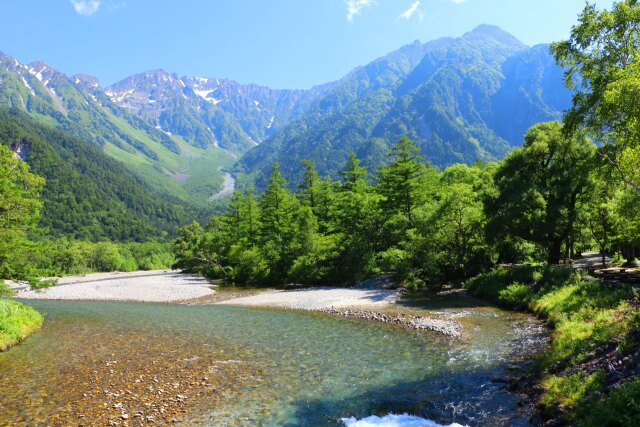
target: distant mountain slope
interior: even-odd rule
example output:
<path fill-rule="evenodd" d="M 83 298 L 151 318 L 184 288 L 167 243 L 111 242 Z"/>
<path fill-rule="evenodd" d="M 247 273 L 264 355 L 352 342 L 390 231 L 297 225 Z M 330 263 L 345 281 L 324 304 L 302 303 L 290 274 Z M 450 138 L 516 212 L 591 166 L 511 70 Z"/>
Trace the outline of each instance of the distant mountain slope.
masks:
<path fill-rule="evenodd" d="M 320 86 L 309 90 L 275 90 L 253 84 L 243 85 L 232 80 L 209 77 L 179 77 L 161 70 L 155 70 L 131 76 L 105 89 L 105 93 L 118 105 L 151 123 L 158 128 L 179 136 L 192 145 L 202 147 L 214 145 L 239 153 L 243 153 L 259 143 L 308 109 L 314 100 L 326 93 L 331 85 Z"/>
<path fill-rule="evenodd" d="M 509 34 L 496 27 L 483 25 L 457 39 L 446 38 L 425 44 L 414 43 L 356 70 L 340 81 L 308 111 L 243 156 L 235 167 L 245 182 L 257 181 L 259 186 L 264 180 L 272 163 L 278 161 L 286 178 L 293 182 L 300 179 L 300 160 L 307 159 L 315 161 L 321 174 L 335 176 L 343 166 L 350 151 L 356 152 L 372 170 L 385 161 L 388 148 L 402 136 L 407 135 L 417 143 L 428 160 L 439 167 L 458 162 L 472 163 L 477 160 L 491 160 L 501 158 L 511 147 L 519 145 L 527 128 L 537 122 L 562 118 L 562 110 L 570 106 L 570 95 L 564 87 L 560 72 L 545 45 L 529 48 Z"/>
<path fill-rule="evenodd" d="M 218 148 L 212 147 L 200 148 L 191 146 L 183 140 L 167 133 L 113 103 L 100 87 L 96 79 L 90 76 L 78 75 L 70 78 L 42 62 L 36 62 L 26 65 L 7 55 L 0 53 L 0 107 L 20 109 L 40 123 L 50 125 L 98 146 L 108 155 L 120 161 L 158 190 L 186 201 L 199 201 L 204 205 L 208 196 L 216 192 L 222 182 L 222 175 L 216 168 L 231 165 L 234 156 Z M 201 171 L 203 160 L 212 167 L 208 174 L 197 173 L 194 177 L 191 170 Z"/>
<path fill-rule="evenodd" d="M 45 178 L 46 182 L 43 192 L 44 207 L 42 213 L 41 225 L 48 229 L 51 236 L 63 235 L 81 239 L 96 240 L 108 239 L 117 241 L 142 240 L 161 237 L 166 233 L 171 233 L 187 221 L 187 212 L 174 200 L 165 200 L 152 191 L 148 186 L 121 164 L 103 153 L 99 148 L 51 127 L 38 124 L 25 113 L 18 110 L 5 111 L 0 109 L 0 143 L 9 147 L 31 166 L 31 171 Z"/>
<path fill-rule="evenodd" d="M 256 182 L 261 186 L 273 162 L 280 162 L 283 174 L 294 186 L 301 174 L 300 161 L 306 158 L 315 161 L 321 174 L 335 177 L 343 167 L 349 152 L 355 151 L 370 169 L 375 169 L 386 160 L 388 148 L 405 134 L 417 143 L 428 160 L 437 166 L 501 158 L 511 147 L 519 145 L 526 130 L 535 122 L 558 119 L 570 104 L 570 96 L 546 45 L 528 47 L 498 27 L 483 25 L 457 38 L 443 38 L 423 44 L 417 41 L 353 71 L 340 80 L 305 90 L 279 90 L 212 77 L 182 77 L 160 70 L 133 75 L 103 90 L 95 78 L 83 74 L 69 78 L 40 61 L 25 66 L 8 55 L 0 54 L 0 107 L 22 109 L 40 123 L 51 125 L 102 148 L 103 152 L 121 162 L 155 189 L 186 202 L 208 208 L 210 197 L 220 189 L 225 171 L 232 168 L 241 186 Z"/>

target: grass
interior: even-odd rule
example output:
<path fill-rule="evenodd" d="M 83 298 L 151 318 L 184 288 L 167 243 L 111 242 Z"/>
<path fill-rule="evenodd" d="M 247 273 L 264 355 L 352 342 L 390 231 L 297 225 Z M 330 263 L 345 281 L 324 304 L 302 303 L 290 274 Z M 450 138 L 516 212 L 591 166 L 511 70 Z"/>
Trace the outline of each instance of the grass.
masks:
<path fill-rule="evenodd" d="M 107 143 L 104 148 L 105 153 L 128 166 L 133 171 L 141 177 L 152 187 L 186 202 L 190 202 L 198 206 L 205 207 L 209 205 L 208 198 L 219 190 L 223 181 L 223 173 L 218 168 L 230 168 L 234 161 L 233 157 L 222 149 L 215 147 L 205 149 L 189 146 L 183 140 L 175 138 L 184 155 L 178 155 L 161 146 L 152 146 L 153 150 L 158 154 L 160 160 L 155 163 L 138 153 L 130 153 L 112 144 Z M 184 184 L 164 173 L 163 168 L 174 173 L 189 173 L 189 178 Z"/>
<path fill-rule="evenodd" d="M 5 351 L 10 347 L 18 343 L 39 329 L 43 322 L 43 316 L 35 310 L 19 302 L 8 300 L 0 300 L 0 351 Z"/>
<path fill-rule="evenodd" d="M 595 390 L 601 386 L 602 380 L 602 376 L 601 372 L 596 372 L 590 375 L 579 373 L 566 376 L 554 376 L 546 378 L 543 382 L 543 386 L 545 390 L 541 403 L 544 409 L 552 411 L 557 407 L 574 407 L 580 400 L 584 398 L 587 392 Z"/>
<path fill-rule="evenodd" d="M 465 286 L 472 294 L 492 300 L 506 307 L 516 309 L 527 309 L 546 319 L 552 328 L 551 345 L 541 362 L 543 392 L 540 403 L 545 412 L 550 413 L 556 410 L 564 411 L 567 418 L 586 425 L 617 425 L 618 415 L 635 419 L 640 416 L 640 384 L 630 385 L 604 396 L 605 401 L 610 400 L 617 410 L 612 412 L 607 405 L 592 405 L 586 403 L 604 399 L 596 392 L 602 388 L 602 373 L 598 372 L 587 375 L 578 371 L 569 375 L 562 373 L 594 358 L 593 350 L 600 346 L 612 345 L 624 354 L 637 345 L 632 333 L 640 329 L 640 312 L 628 303 L 634 296 L 631 287 L 620 285 L 608 285 L 587 277 L 583 277 L 568 267 L 528 267 L 500 268 L 469 280 Z M 598 411 L 600 423 L 590 424 L 587 416 L 580 418 L 584 412 Z M 624 395 L 629 398 L 628 404 L 623 404 Z"/>

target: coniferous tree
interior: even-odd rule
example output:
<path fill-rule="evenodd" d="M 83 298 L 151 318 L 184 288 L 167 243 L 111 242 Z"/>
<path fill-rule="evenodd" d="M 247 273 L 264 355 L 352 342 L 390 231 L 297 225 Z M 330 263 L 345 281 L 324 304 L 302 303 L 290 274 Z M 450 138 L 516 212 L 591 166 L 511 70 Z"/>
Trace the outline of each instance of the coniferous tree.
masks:
<path fill-rule="evenodd" d="M 353 152 L 349 157 L 346 170 L 341 173 L 344 180 L 338 191 L 335 206 L 335 230 L 340 235 L 339 239 L 340 253 L 337 265 L 337 276 L 346 281 L 353 281 L 364 277 L 372 266 L 372 262 L 378 245 L 378 238 L 380 230 L 379 211 L 379 198 L 367 181 L 367 170 L 362 165 Z"/>
<path fill-rule="evenodd" d="M 305 206 L 311 207 L 312 211 L 316 210 L 319 201 L 318 198 L 318 188 L 320 184 L 320 178 L 317 172 L 314 162 L 307 160 L 303 160 L 302 163 L 304 170 L 303 182 L 299 186 L 299 195 L 301 203 Z"/>
<path fill-rule="evenodd" d="M 259 203 L 261 215 L 260 237 L 264 255 L 272 266 L 270 273 L 272 279 L 276 282 L 284 280 L 287 272 L 292 262 L 291 254 L 288 250 L 292 241 L 294 229 L 292 219 L 296 202 L 286 187 L 286 183 L 279 170 L 278 164 L 273 164 L 271 175 L 265 192 L 261 195 Z"/>
<path fill-rule="evenodd" d="M 392 147 L 389 157 L 391 161 L 388 165 L 381 168 L 378 175 L 378 186 L 382 199 L 383 207 L 387 216 L 399 213 L 405 216 L 410 227 L 413 223 L 413 209 L 424 200 L 424 183 L 422 179 L 425 174 L 424 158 L 418 154 L 420 149 L 407 137 L 403 137 Z"/>

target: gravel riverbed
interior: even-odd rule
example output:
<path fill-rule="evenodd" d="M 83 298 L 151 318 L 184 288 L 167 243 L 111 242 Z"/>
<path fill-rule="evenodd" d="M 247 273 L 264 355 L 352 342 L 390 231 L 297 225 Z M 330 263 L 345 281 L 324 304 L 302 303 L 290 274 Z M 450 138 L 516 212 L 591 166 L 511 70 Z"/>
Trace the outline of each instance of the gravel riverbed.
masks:
<path fill-rule="evenodd" d="M 183 274 L 179 271 L 159 270 L 128 273 L 119 272 L 91 274 L 80 276 L 69 276 L 58 279 L 58 285 L 40 290 L 32 290 L 22 284 L 10 284 L 17 292 L 16 297 L 22 299 L 71 300 L 124 301 L 157 302 L 171 302 L 197 298 L 212 294 L 215 292 L 209 282 L 203 278 L 195 275 Z"/>
<path fill-rule="evenodd" d="M 160 302 L 177 302 L 191 304 L 210 304 L 240 306 L 269 307 L 315 311 L 347 317 L 353 317 L 405 326 L 410 329 L 435 331 L 451 337 L 459 337 L 461 333 L 461 325 L 454 320 L 400 313 L 389 314 L 380 312 L 385 308 L 392 307 L 401 298 L 398 290 L 388 289 L 388 281 L 383 278 L 374 279 L 354 288 L 323 287 L 288 290 L 254 290 L 247 293 L 230 291 L 223 288 L 218 290 L 203 278 L 177 271 L 159 270 L 127 273 L 114 272 L 65 277 L 58 279 L 58 285 L 42 290 L 32 290 L 23 284 L 14 283 L 10 285 L 17 291 L 16 297 L 22 299 L 119 301 Z"/>
<path fill-rule="evenodd" d="M 332 308 L 362 306 L 375 307 L 386 306 L 396 302 L 400 296 L 396 290 L 379 289 L 345 288 L 323 287 L 321 288 L 309 288 L 293 290 L 273 290 L 249 296 L 231 299 L 219 302 L 220 305 L 250 306 L 264 306 L 308 310 L 322 310 Z"/>

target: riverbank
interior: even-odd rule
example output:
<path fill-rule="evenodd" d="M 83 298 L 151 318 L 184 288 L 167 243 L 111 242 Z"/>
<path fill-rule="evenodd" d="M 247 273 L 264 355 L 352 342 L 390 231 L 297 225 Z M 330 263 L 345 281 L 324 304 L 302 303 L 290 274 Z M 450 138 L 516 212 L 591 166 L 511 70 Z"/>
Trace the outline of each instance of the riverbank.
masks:
<path fill-rule="evenodd" d="M 398 304 L 401 299 L 401 293 L 396 289 L 389 289 L 390 282 L 385 277 L 367 280 L 354 288 L 339 288 L 331 287 L 298 289 L 294 290 L 272 290 L 240 297 L 223 300 L 215 304 L 222 305 L 263 307 L 271 307 L 314 311 L 337 316 L 362 319 L 399 325 L 412 330 L 437 332 L 449 337 L 458 338 L 462 336 L 462 326 L 454 319 L 414 313 L 405 312 L 406 308 Z"/>
<path fill-rule="evenodd" d="M 44 319 L 40 313 L 33 309 L 21 303 L 14 301 L 0 299 L 0 352 L 4 351 L 17 344 L 28 337 L 36 331 L 42 326 Z"/>
<path fill-rule="evenodd" d="M 82 300 L 105 301 L 167 302 L 194 305 L 220 305 L 279 308 L 312 311 L 345 317 L 358 318 L 400 325 L 413 330 L 438 332 L 450 337 L 461 337 L 462 326 L 454 319 L 407 312 L 399 303 L 401 296 L 398 290 L 389 288 L 393 284 L 385 277 L 368 280 L 353 288 L 326 287 L 285 290 L 230 288 L 216 288 L 201 277 L 182 273 L 178 271 L 157 270 L 126 273 L 118 272 L 89 274 L 81 276 L 70 276 L 59 278 L 57 286 L 38 290 L 31 289 L 25 284 L 11 283 L 17 298 L 29 300 Z"/>
<path fill-rule="evenodd" d="M 58 285 L 44 289 L 30 289 L 27 285 L 14 283 L 10 285 L 16 292 L 16 298 L 31 300 L 78 300 L 111 301 L 164 302 L 174 302 L 203 297 L 214 293 L 212 285 L 205 279 L 199 276 L 182 273 L 176 270 L 155 270 L 125 273 L 119 272 L 88 274 L 80 276 L 69 276 L 58 278 Z"/>
<path fill-rule="evenodd" d="M 551 345 L 541 361 L 538 378 L 521 389 L 532 396 L 532 401 L 549 425 L 631 425 L 640 415 L 640 405 L 633 403 L 640 401 L 640 318 L 639 303 L 631 286 L 606 284 L 587 276 L 583 276 L 566 267 L 520 267 L 508 269 L 498 269 L 470 280 L 466 285 L 472 294 L 495 301 L 503 306 L 535 313 L 552 327 Z"/>

